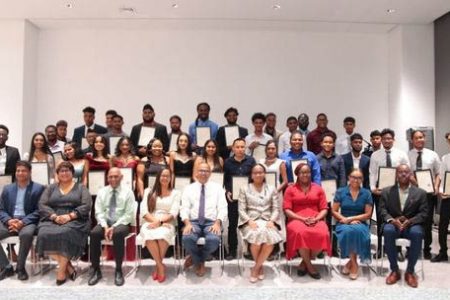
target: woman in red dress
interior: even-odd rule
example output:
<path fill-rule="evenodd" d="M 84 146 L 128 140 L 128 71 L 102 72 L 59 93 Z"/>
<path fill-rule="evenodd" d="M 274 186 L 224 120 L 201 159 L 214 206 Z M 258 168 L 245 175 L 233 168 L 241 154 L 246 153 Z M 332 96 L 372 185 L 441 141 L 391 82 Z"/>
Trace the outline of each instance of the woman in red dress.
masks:
<path fill-rule="evenodd" d="M 287 259 L 292 259 L 298 250 L 302 259 L 297 272 L 298 276 L 303 276 L 308 273 L 313 279 L 321 279 L 320 273 L 312 266 L 311 262 L 318 254 L 324 250 L 331 256 L 331 246 L 328 228 L 324 220 L 328 210 L 325 194 L 322 188 L 318 185 L 311 182 L 311 170 L 308 164 L 301 163 L 296 167 L 295 172 L 297 176 L 297 182 L 286 189 L 284 197 L 283 208 L 288 218 L 287 229 Z"/>

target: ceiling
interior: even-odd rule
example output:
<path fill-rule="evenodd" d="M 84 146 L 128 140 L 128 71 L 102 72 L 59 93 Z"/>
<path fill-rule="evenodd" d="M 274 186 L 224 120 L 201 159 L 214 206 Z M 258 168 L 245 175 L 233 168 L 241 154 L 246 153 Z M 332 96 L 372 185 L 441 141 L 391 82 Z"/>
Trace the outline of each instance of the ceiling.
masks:
<path fill-rule="evenodd" d="M 0 19 L 29 19 L 37 22 L 45 20 L 49 21 L 64 20 L 115 20 L 126 19 L 149 20 L 235 20 L 244 21 L 313 22 L 387 24 L 428 24 L 450 11 L 450 0 L 12 0 L 0 0 Z M 395 12 L 387 13 L 392 8 Z"/>

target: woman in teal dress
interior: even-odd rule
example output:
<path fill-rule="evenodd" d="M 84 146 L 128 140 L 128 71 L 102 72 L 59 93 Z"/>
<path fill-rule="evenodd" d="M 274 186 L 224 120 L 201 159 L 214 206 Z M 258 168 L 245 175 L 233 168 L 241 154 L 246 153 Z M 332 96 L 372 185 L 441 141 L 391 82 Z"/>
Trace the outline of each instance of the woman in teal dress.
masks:
<path fill-rule="evenodd" d="M 357 256 L 359 256 L 361 261 L 365 262 L 370 260 L 370 234 L 368 221 L 372 213 L 373 203 L 370 191 L 361 187 L 363 175 L 360 169 L 353 169 L 349 176 L 349 185 L 338 189 L 335 196 L 332 212 L 334 217 L 338 222 L 335 229 L 339 246 L 341 257 L 349 257 L 350 259 L 344 267 L 342 271 L 342 275 L 349 275 L 350 279 L 355 280 L 358 276 L 358 269 Z"/>
<path fill-rule="evenodd" d="M 74 173 L 73 177 L 75 182 L 83 184 L 85 186 L 87 186 L 87 183 L 89 167 L 87 160 L 84 158 L 80 148 L 75 142 L 71 142 L 64 145 L 64 154 L 65 160 L 71 162 L 74 167 Z"/>

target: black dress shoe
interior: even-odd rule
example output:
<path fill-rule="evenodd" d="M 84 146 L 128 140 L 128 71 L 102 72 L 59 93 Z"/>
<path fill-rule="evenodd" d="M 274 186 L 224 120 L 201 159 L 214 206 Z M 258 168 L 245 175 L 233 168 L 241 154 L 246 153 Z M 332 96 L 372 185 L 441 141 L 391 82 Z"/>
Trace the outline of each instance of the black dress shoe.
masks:
<path fill-rule="evenodd" d="M 114 282 L 116 286 L 122 286 L 124 283 L 125 282 L 124 279 L 122 272 L 123 271 L 118 271 L 116 270 L 115 274 L 115 278 Z"/>
<path fill-rule="evenodd" d="M 236 254 L 234 253 L 230 253 L 224 258 L 228 261 L 235 259 L 236 259 Z"/>
<path fill-rule="evenodd" d="M 430 261 L 433 262 L 439 262 L 448 261 L 448 256 L 447 254 L 439 253 L 439 254 L 433 257 Z"/>
<path fill-rule="evenodd" d="M 314 279 L 318 280 L 321 279 L 321 276 L 319 272 L 314 273 L 308 272 L 309 276 Z"/>
<path fill-rule="evenodd" d="M 10 277 L 14 275 L 14 269 L 10 264 L 1 270 L 0 273 L 0 280 L 4 280 L 5 278 Z"/>
<path fill-rule="evenodd" d="M 428 251 L 424 251 L 423 254 L 423 258 L 429 260 L 431 259 L 431 252 Z"/>
<path fill-rule="evenodd" d="M 23 281 L 28 280 L 29 277 L 28 274 L 25 269 L 17 269 L 17 276 L 18 280 L 19 280 Z"/>
<path fill-rule="evenodd" d="M 94 269 L 88 281 L 88 285 L 92 286 L 97 284 L 102 278 L 102 274 L 100 270 L 101 269 Z"/>
<path fill-rule="evenodd" d="M 303 270 L 299 268 L 297 270 L 297 274 L 299 277 L 303 277 L 304 276 L 308 273 L 306 269 L 303 269 Z"/>
<path fill-rule="evenodd" d="M 77 277 L 77 273 L 75 269 L 73 269 L 73 272 L 68 274 L 68 278 L 73 281 L 75 281 Z"/>
<path fill-rule="evenodd" d="M 62 284 L 66 283 L 67 279 L 66 278 L 62 280 L 60 280 L 56 279 L 56 285 L 59 286 L 64 285 Z"/>

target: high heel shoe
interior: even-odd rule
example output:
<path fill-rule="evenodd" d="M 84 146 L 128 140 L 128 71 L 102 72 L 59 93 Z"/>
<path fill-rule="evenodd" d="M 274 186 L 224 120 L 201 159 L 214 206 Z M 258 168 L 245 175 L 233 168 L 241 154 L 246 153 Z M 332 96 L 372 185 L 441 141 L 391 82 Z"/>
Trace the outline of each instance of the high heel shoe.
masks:
<path fill-rule="evenodd" d="M 163 283 L 166 279 L 166 276 L 164 275 L 157 275 L 157 280 L 159 283 Z"/>
<path fill-rule="evenodd" d="M 66 284 L 67 278 L 66 278 L 62 280 L 56 279 L 56 285 L 59 286 L 63 285 L 65 282 Z"/>
<path fill-rule="evenodd" d="M 158 277 L 157 271 L 155 270 L 152 274 L 152 279 L 155 281 L 157 281 Z"/>
<path fill-rule="evenodd" d="M 68 277 L 71 281 L 75 281 L 77 277 L 77 272 L 72 266 L 72 270 L 71 274 L 68 270 L 67 273 Z"/>

